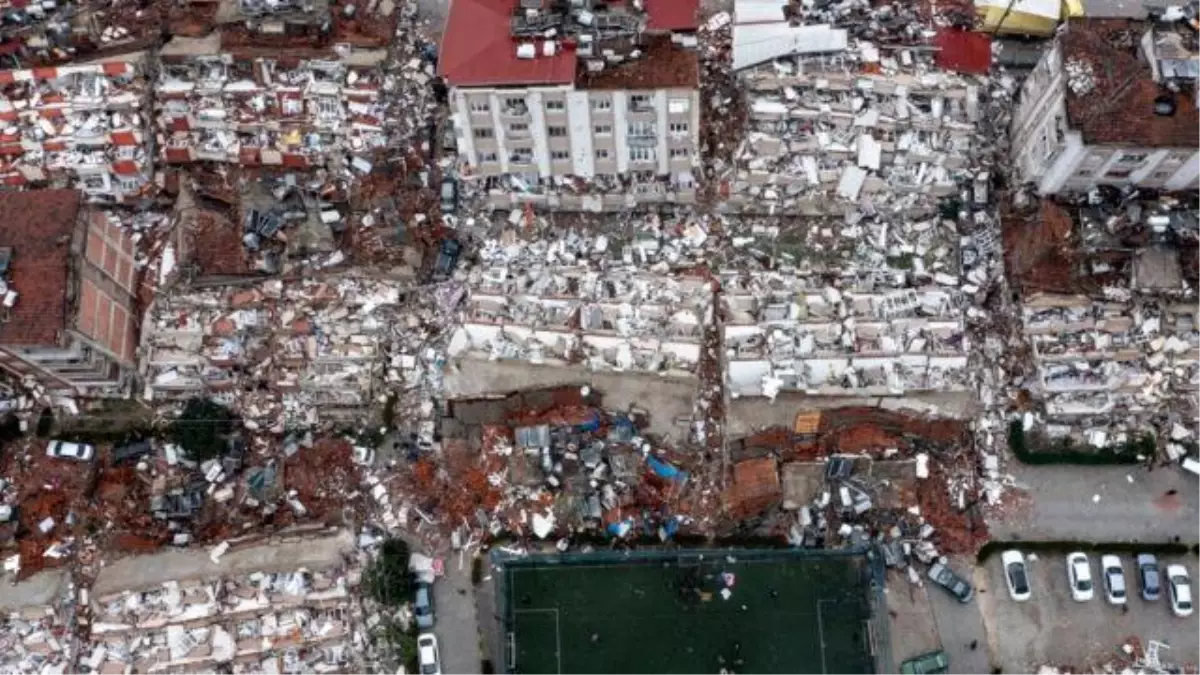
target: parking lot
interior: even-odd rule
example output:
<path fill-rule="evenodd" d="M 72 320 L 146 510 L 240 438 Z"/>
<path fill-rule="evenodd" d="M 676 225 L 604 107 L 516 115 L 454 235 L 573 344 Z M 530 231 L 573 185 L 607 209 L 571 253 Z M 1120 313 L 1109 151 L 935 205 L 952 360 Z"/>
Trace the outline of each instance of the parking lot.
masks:
<path fill-rule="evenodd" d="M 1171 612 L 1165 591 L 1156 602 L 1142 600 L 1132 555 L 1120 554 L 1129 590 L 1128 611 L 1109 604 L 1104 594 L 1098 554 L 1088 554 L 1095 587 L 1093 600 L 1078 603 L 1072 599 L 1066 569 L 1065 554 L 1039 554 L 1028 564 L 1032 597 L 1026 602 L 1013 602 L 1005 582 L 999 554 L 991 556 L 977 577 L 977 598 L 985 621 L 993 664 L 1008 672 L 1036 672 L 1041 665 L 1069 667 L 1086 672 L 1099 672 L 1098 667 L 1119 657 L 1121 646 L 1132 636 L 1146 644 L 1150 639 L 1170 643 L 1171 649 L 1162 653 L 1162 662 L 1179 665 L 1195 663 L 1200 646 L 1200 617 L 1177 618 Z M 1194 594 L 1196 590 L 1197 560 L 1195 556 L 1159 557 L 1160 568 L 1164 570 L 1167 564 L 1182 563 L 1188 569 Z"/>

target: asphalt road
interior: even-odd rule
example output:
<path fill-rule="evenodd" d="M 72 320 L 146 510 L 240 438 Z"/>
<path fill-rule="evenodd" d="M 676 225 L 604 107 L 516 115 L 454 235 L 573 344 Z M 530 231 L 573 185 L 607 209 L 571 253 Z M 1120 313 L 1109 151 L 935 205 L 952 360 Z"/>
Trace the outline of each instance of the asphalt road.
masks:
<path fill-rule="evenodd" d="M 1200 494 L 1197 477 L 1175 466 L 1162 467 L 1149 471 L 1143 466 L 1027 466 L 1012 462 L 1009 468 L 1018 486 L 1027 490 L 1031 500 L 1029 507 L 1002 519 L 990 519 L 988 524 L 993 540 L 1076 540 L 1110 542 L 1164 542 L 1178 536 L 1186 543 L 1200 543 L 1200 531 L 1196 527 L 1200 514 Z"/>
<path fill-rule="evenodd" d="M 930 603 L 943 649 L 947 656 L 951 673 L 991 673 L 987 636 L 981 612 L 980 595 L 990 592 L 985 586 L 981 586 L 977 580 L 971 580 L 976 589 L 976 599 L 964 605 L 942 589 L 931 583 L 926 583 Z M 948 562 L 953 569 L 969 580 L 975 575 L 974 560 L 955 557 Z M 973 642 L 976 648 L 971 648 Z"/>
<path fill-rule="evenodd" d="M 479 673 L 481 668 L 480 638 L 477 623 L 474 590 L 470 580 L 471 560 L 468 555 L 460 570 L 458 553 L 451 553 L 445 560 L 445 575 L 434 584 L 436 619 L 434 630 L 439 642 L 443 674 L 464 674 Z"/>

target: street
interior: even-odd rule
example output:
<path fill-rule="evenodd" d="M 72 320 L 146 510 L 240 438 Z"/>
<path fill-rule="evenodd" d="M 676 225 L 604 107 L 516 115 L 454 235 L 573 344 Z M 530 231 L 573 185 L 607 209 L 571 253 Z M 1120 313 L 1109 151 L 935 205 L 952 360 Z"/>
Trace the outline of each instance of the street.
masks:
<path fill-rule="evenodd" d="M 477 624 L 474 590 L 471 583 L 471 559 L 466 557 L 460 570 L 459 557 L 456 553 L 451 553 L 445 559 L 445 575 L 434 584 L 434 596 L 436 615 L 434 631 L 438 639 L 443 673 L 458 675 L 463 674 L 479 673 L 481 669 L 480 639 Z"/>
<path fill-rule="evenodd" d="M 979 574 L 971 575 L 975 572 L 973 559 L 954 557 L 948 562 L 952 568 L 965 576 L 976 589 L 976 599 L 965 605 L 943 590 L 927 583 L 929 598 L 943 650 L 947 656 L 951 673 L 986 673 L 991 671 L 987 637 L 981 612 L 981 595 L 989 592 L 986 586 L 981 586 L 978 581 Z M 973 642 L 976 649 L 970 648 Z"/>
<path fill-rule="evenodd" d="M 1197 543 L 1200 539 L 1197 527 L 1200 499 L 1196 477 L 1175 466 L 1162 467 L 1149 471 L 1143 466 L 1029 466 L 1011 461 L 1009 468 L 1018 486 L 1028 491 L 1031 505 L 1019 513 L 1002 519 L 988 519 L 992 540 L 1066 540 L 1109 542 L 1140 541 L 1147 542 L 1166 542 L 1177 536 L 1185 543 Z"/>

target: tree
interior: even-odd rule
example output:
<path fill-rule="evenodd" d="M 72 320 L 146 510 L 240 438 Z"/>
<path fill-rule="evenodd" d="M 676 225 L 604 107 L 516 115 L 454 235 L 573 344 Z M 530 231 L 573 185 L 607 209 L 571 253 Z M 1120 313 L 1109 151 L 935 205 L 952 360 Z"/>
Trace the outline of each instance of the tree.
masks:
<path fill-rule="evenodd" d="M 409 600 L 414 590 L 414 579 L 409 567 L 410 551 L 407 543 L 400 539 L 392 538 L 383 543 L 378 557 L 366 572 L 365 578 L 367 591 L 374 600 L 388 607 L 396 607 Z"/>
<path fill-rule="evenodd" d="M 188 400 L 180 416 L 171 424 L 168 433 L 172 441 L 180 446 L 194 459 L 201 462 L 221 456 L 225 452 L 227 445 L 225 436 L 233 430 L 235 418 L 229 409 L 209 399 L 195 398 Z"/>

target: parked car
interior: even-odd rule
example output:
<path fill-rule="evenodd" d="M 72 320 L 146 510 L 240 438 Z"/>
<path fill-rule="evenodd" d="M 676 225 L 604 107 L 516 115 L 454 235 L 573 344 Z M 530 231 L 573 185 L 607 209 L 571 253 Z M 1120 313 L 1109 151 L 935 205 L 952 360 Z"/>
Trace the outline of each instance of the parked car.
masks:
<path fill-rule="evenodd" d="M 946 565 L 939 562 L 931 566 L 928 573 L 929 579 L 946 590 L 963 603 L 969 603 L 974 594 L 972 586 Z"/>
<path fill-rule="evenodd" d="M 931 675 L 949 673 L 948 660 L 943 651 L 934 651 L 911 659 L 902 663 L 900 669 L 901 675 Z"/>
<path fill-rule="evenodd" d="M 452 275 L 457 264 L 461 251 L 462 246 L 456 239 L 446 239 L 441 242 L 435 264 L 434 269 L 434 274 L 435 278 L 440 280 L 449 279 Z"/>
<path fill-rule="evenodd" d="M 1088 557 L 1083 552 L 1074 552 L 1067 555 L 1067 571 L 1073 599 L 1080 602 L 1091 600 L 1094 595 L 1094 590 Z"/>
<path fill-rule="evenodd" d="M 451 176 L 445 176 L 442 180 L 440 188 L 440 194 L 441 210 L 443 214 L 454 214 L 458 211 L 459 205 L 459 189 L 458 180 Z"/>
<path fill-rule="evenodd" d="M 57 440 L 51 440 L 47 447 L 47 456 L 54 458 L 70 459 L 80 461 L 91 461 L 95 455 L 95 450 L 94 446 L 90 444 L 76 443 Z"/>
<path fill-rule="evenodd" d="M 1135 559 L 1143 598 L 1148 601 L 1154 601 L 1158 599 L 1161 589 L 1161 584 L 1158 561 L 1153 554 L 1138 554 Z"/>
<path fill-rule="evenodd" d="M 437 639 L 432 633 L 422 633 L 417 637 L 419 668 L 420 675 L 441 675 L 440 656 Z"/>
<path fill-rule="evenodd" d="M 1115 555 L 1103 555 L 1101 559 L 1101 567 L 1103 575 L 1106 596 L 1110 604 L 1122 605 L 1127 602 L 1126 583 L 1122 566 L 1119 557 Z"/>
<path fill-rule="evenodd" d="M 1175 615 L 1181 617 L 1189 617 L 1193 612 L 1193 602 L 1188 573 L 1183 565 L 1174 564 L 1167 566 L 1166 571 L 1171 608 Z"/>
<path fill-rule="evenodd" d="M 423 583 L 417 583 L 413 606 L 415 616 L 418 628 L 425 629 L 429 629 L 433 627 L 435 618 L 434 614 L 432 588 L 429 584 Z"/>
<path fill-rule="evenodd" d="M 353 447 L 353 461 L 356 465 L 369 467 L 374 465 L 376 454 L 376 449 L 357 445 Z"/>
<path fill-rule="evenodd" d="M 1022 552 L 1015 550 L 1006 550 L 1001 555 L 1001 560 L 1005 575 L 1005 579 L 1012 599 L 1019 602 L 1027 601 L 1031 596 L 1031 590 L 1026 562 Z"/>
<path fill-rule="evenodd" d="M 114 448 L 112 458 L 113 465 L 117 465 L 132 464 L 138 462 L 142 458 L 150 454 L 153 450 L 153 444 L 148 440 L 138 440 L 129 442 Z"/>

